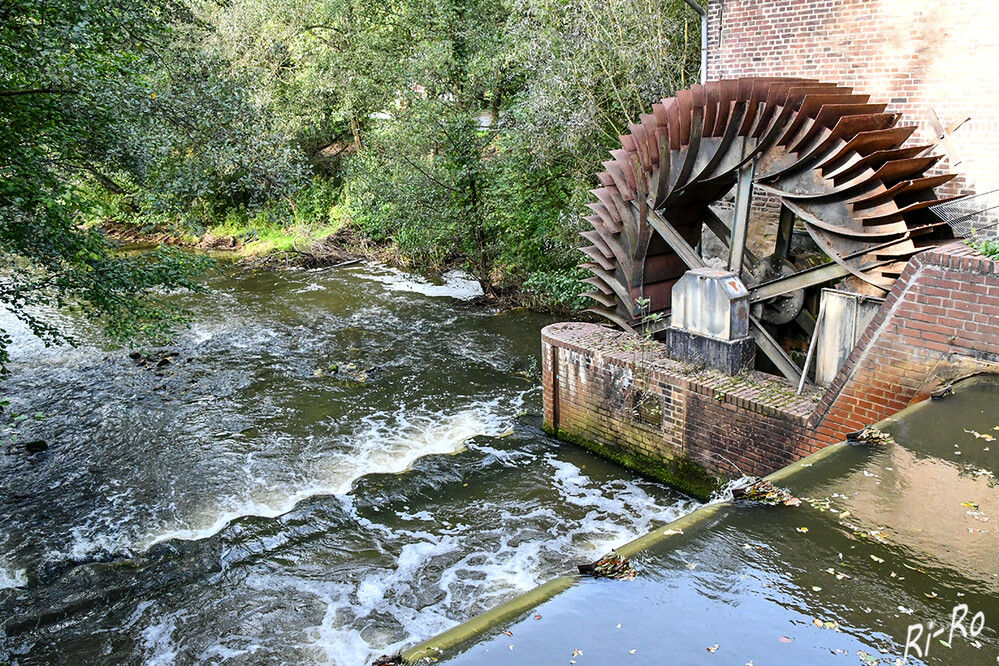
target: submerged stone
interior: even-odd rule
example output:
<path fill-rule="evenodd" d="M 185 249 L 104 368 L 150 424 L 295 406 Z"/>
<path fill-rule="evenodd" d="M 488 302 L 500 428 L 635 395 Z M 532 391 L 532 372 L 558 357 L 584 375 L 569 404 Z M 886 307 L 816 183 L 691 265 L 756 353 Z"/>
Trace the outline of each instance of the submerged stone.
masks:
<path fill-rule="evenodd" d="M 48 444 L 43 440 L 34 440 L 25 443 L 25 448 L 29 454 L 33 454 L 43 452 L 48 450 Z"/>

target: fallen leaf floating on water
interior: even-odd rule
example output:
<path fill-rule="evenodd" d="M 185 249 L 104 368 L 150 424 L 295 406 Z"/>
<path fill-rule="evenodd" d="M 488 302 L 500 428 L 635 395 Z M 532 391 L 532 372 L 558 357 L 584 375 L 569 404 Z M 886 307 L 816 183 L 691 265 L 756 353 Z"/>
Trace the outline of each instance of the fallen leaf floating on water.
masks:
<path fill-rule="evenodd" d="M 830 629 L 837 631 L 840 631 L 838 623 L 834 621 L 823 621 L 817 618 L 813 620 L 813 625 L 819 628 Z"/>
<path fill-rule="evenodd" d="M 707 647 L 706 650 L 710 653 L 715 653 L 719 649 L 719 645 L 717 643 L 712 646 Z"/>

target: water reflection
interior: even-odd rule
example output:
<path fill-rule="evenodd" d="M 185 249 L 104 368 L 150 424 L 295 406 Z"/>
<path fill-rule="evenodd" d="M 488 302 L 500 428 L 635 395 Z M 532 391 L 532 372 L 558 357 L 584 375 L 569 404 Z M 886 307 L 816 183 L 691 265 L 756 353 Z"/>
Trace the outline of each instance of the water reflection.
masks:
<path fill-rule="evenodd" d="M 975 436 L 999 431 L 999 383 L 973 382 L 942 402 L 924 403 L 887 426 L 898 443 L 884 448 L 846 446 L 784 481 L 803 502 L 798 508 L 733 504 L 696 529 L 673 536 L 635 558 L 641 574 L 635 581 L 585 580 L 508 627 L 512 637 L 495 629 L 446 663 L 459 664 L 561 663 L 580 651 L 577 663 L 788 664 L 900 664 L 910 643 L 907 663 L 994 664 L 999 656 L 999 492 L 995 477 L 999 460 L 988 437 Z M 947 645 L 954 609 L 968 614 L 953 640 Z M 970 636 L 971 618 L 981 612 L 981 632 Z"/>

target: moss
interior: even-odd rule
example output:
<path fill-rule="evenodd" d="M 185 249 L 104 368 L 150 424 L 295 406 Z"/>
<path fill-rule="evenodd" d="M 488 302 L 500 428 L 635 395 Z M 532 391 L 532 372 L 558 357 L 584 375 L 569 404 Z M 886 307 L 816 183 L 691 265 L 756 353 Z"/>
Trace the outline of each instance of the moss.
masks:
<path fill-rule="evenodd" d="M 620 448 L 600 444 L 561 429 L 556 432 L 547 422 L 543 427 L 548 434 L 562 440 L 582 447 L 625 468 L 638 473 L 646 477 L 666 484 L 701 501 L 707 501 L 721 485 L 720 480 L 710 474 L 701 466 L 684 456 L 666 460 L 657 460 L 639 453 L 626 451 Z"/>

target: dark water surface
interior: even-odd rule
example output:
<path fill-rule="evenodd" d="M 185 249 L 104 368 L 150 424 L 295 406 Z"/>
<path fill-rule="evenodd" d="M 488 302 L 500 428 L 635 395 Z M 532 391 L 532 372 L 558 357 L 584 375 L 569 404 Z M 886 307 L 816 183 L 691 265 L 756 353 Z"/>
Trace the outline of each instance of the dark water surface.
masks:
<path fill-rule="evenodd" d="M 389 268 L 360 266 L 324 272 L 231 273 L 211 279 L 212 294 L 183 298 L 197 313 L 197 323 L 171 346 L 132 360 L 127 350 L 105 351 L 89 327 L 67 315 L 62 323 L 79 334 L 81 347 L 45 349 L 5 315 L 1 324 L 15 333 L 13 376 L 0 388 L 17 420 L 5 411 L 0 469 L 0 664 L 367 664 L 377 655 L 429 637 L 692 509 L 696 504 L 516 422 L 517 414 L 540 412 L 539 329 L 551 320 L 525 311 L 499 314 L 463 303 L 476 288 L 455 278 L 439 286 Z M 44 439 L 49 450 L 28 456 L 24 443 Z"/>
<path fill-rule="evenodd" d="M 888 426 L 898 443 L 882 448 L 845 446 L 780 482 L 804 500 L 800 507 L 771 507 L 745 504 L 723 505 L 707 522 L 684 533 L 668 535 L 662 543 L 634 558 L 640 575 L 632 581 L 586 579 L 517 622 L 493 631 L 447 664 L 723 664 L 727 665 L 898 664 L 986 665 L 999 663 L 999 398 L 999 384 L 977 383 L 940 402 L 923 403 Z"/>

